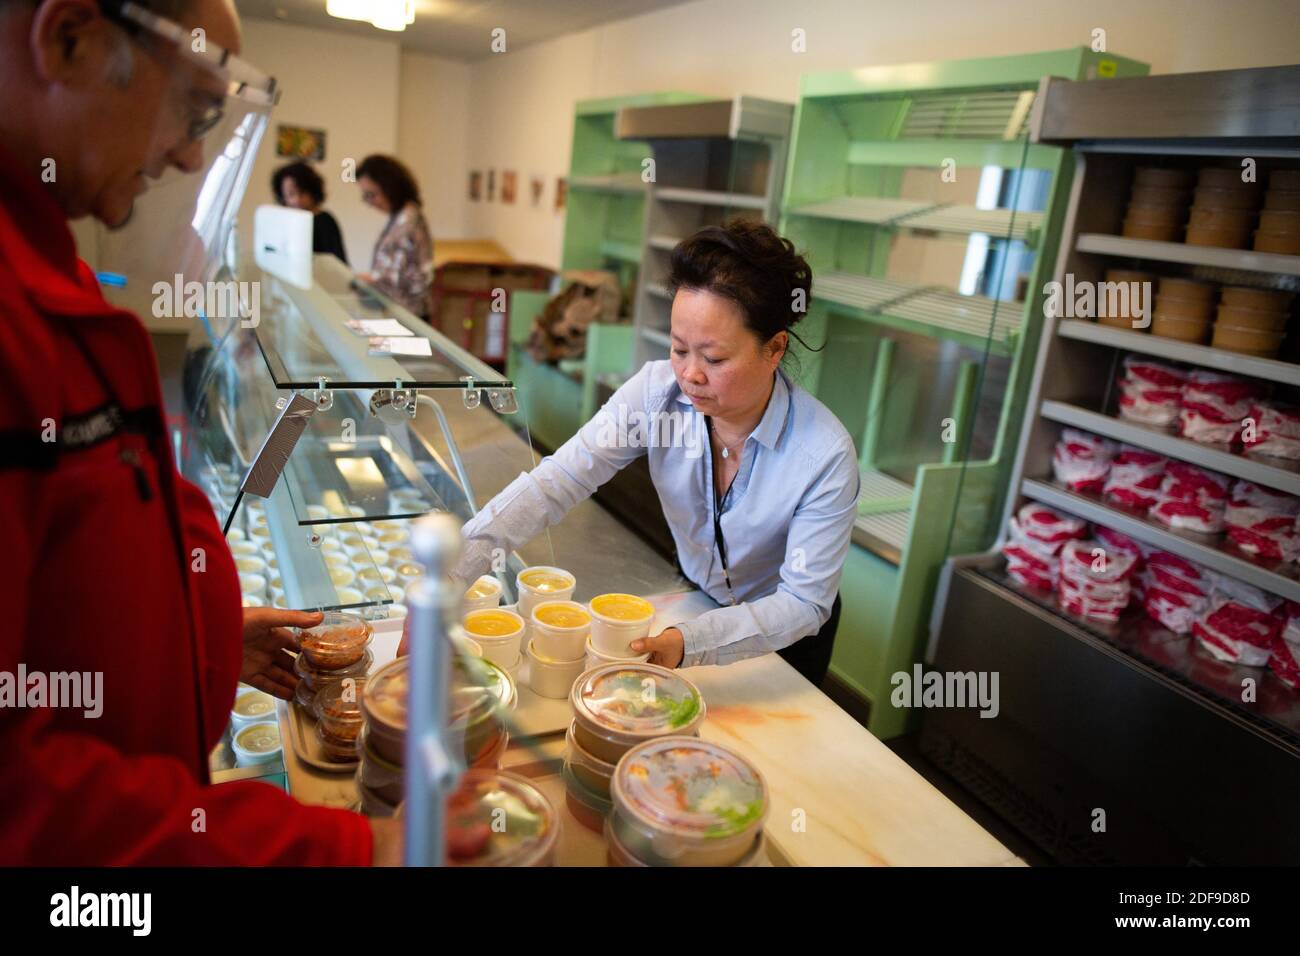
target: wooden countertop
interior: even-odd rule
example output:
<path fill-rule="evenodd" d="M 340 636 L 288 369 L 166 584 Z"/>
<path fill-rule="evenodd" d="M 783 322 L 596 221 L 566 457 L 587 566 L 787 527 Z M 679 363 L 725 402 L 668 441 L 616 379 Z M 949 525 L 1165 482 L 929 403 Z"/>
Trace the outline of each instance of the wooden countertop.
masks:
<path fill-rule="evenodd" d="M 701 736 L 732 748 L 752 760 L 766 778 L 771 794 L 771 808 L 765 830 L 779 857 L 795 865 L 838 866 L 986 866 L 1023 865 L 1019 859 L 777 655 L 771 654 L 722 667 L 696 667 L 681 672 L 700 688 L 708 709 Z M 505 762 L 506 766 L 560 753 L 570 717 L 567 701 L 544 700 L 521 685 L 515 717 L 516 729 Z M 351 775 L 325 773 L 306 766 L 286 746 L 285 761 L 292 793 L 304 802 L 346 806 L 356 799 Z M 713 605 L 705 595 L 692 592 L 650 597 L 659 611 L 654 630 L 699 614 Z M 373 647 L 377 667 L 393 655 L 397 637 L 377 634 Z M 281 704 L 282 733 L 288 715 Z"/>

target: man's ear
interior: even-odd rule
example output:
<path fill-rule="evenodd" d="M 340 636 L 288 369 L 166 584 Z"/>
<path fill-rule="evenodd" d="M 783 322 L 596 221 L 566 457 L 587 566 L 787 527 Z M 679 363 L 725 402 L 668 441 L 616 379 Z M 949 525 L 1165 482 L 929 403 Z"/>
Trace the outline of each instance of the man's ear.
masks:
<path fill-rule="evenodd" d="M 109 32 L 115 28 L 102 14 L 95 0 L 45 0 L 35 9 L 29 35 L 32 59 L 37 76 L 41 81 L 76 87 L 100 83 L 104 81 L 104 64 L 113 40 Z"/>

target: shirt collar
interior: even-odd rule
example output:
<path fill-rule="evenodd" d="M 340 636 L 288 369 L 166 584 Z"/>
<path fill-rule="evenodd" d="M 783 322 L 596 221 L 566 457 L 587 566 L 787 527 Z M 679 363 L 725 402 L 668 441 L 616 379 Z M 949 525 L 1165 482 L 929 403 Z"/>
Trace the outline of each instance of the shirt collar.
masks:
<path fill-rule="evenodd" d="M 750 437 L 769 449 L 774 449 L 784 429 L 788 418 L 791 401 L 791 385 L 784 371 L 777 368 L 773 390 L 763 416 Z M 674 380 L 674 386 L 678 388 L 677 401 L 683 404 L 692 405 L 688 396 L 684 394 Z"/>
<path fill-rule="evenodd" d="M 104 300 L 93 275 L 79 259 L 66 215 L 34 171 L 22 167 L 14 155 L 0 145 L 0 256 L 9 262 L 14 276 L 29 298 L 51 312 L 62 314 L 98 314 L 114 310 Z"/>

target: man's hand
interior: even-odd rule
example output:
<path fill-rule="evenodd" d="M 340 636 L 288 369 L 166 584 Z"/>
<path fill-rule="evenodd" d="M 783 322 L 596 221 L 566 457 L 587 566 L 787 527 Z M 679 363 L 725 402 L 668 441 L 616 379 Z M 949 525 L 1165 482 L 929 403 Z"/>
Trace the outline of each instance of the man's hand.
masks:
<path fill-rule="evenodd" d="M 294 660 L 286 651 L 299 651 L 299 641 L 291 627 L 307 628 L 315 626 L 323 620 L 323 613 L 264 608 L 244 608 L 243 633 L 243 661 L 239 678 L 242 682 L 285 700 L 292 699 L 299 680 L 294 671 Z"/>
<path fill-rule="evenodd" d="M 673 669 L 679 666 L 684 656 L 684 639 L 682 634 L 677 628 L 668 628 L 656 635 L 631 642 L 631 649 L 638 654 L 650 651 L 649 663 Z"/>

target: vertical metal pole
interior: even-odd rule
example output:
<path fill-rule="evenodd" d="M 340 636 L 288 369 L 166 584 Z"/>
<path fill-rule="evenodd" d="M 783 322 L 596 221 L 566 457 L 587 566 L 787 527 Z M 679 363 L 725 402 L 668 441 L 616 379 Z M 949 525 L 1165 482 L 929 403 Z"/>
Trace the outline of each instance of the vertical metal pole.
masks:
<path fill-rule="evenodd" d="M 436 513 L 420 518 L 412 528 L 412 551 L 426 570 L 424 576 L 411 585 L 407 593 L 410 621 L 408 725 L 405 746 L 404 863 L 409 866 L 441 866 L 445 860 L 445 803 L 457 784 L 462 770 L 446 743 L 446 730 L 449 720 L 451 664 L 453 652 L 447 631 L 447 622 L 458 609 L 459 593 L 445 578 L 458 559 L 461 544 L 459 524 L 449 513 Z"/>

